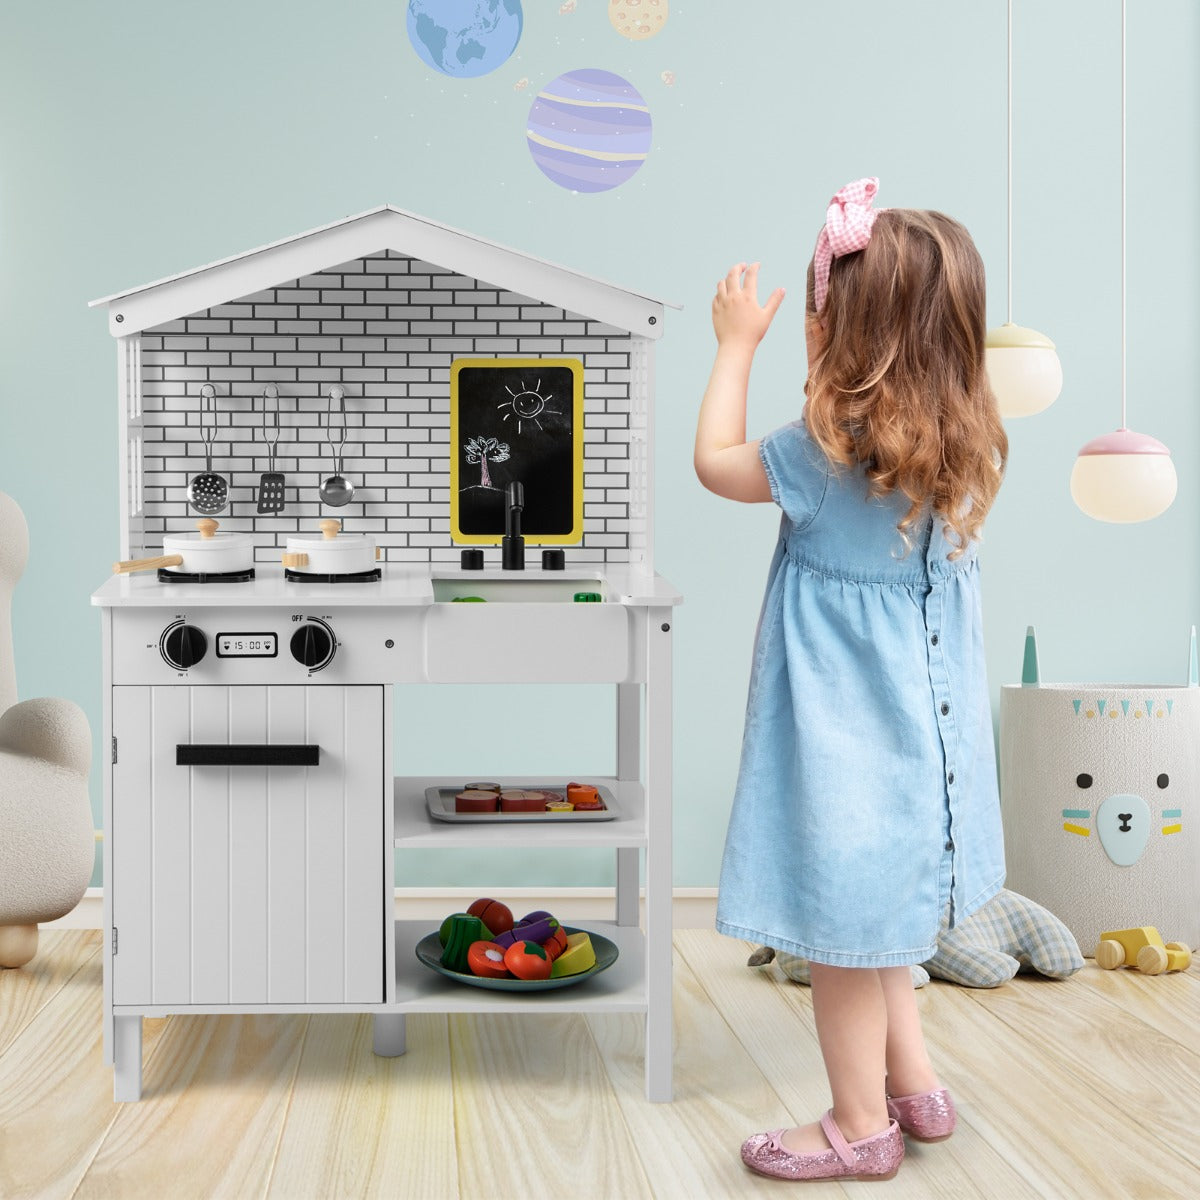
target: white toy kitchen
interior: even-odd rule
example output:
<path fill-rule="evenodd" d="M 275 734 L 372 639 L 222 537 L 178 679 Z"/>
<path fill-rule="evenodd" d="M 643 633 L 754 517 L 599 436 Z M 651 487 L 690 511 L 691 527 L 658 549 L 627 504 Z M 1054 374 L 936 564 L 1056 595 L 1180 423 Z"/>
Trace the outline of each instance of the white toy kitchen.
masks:
<path fill-rule="evenodd" d="M 142 1096 L 142 1017 L 182 1013 L 373 1013 L 375 1053 L 403 1054 L 407 1012 L 637 1012 L 645 1015 L 645 1087 L 651 1101 L 672 1098 L 672 885 L 671 644 L 676 591 L 653 563 L 654 347 L 662 333 L 665 304 L 387 205 L 267 246 L 100 300 L 117 343 L 122 518 L 118 570 L 91 598 L 102 614 L 105 742 L 113 747 L 104 794 L 104 1042 L 118 1101 Z M 465 986 L 417 957 L 430 923 L 394 919 L 394 850 L 535 846 L 564 851 L 600 845 L 615 852 L 612 919 L 586 923 L 614 947 L 615 962 L 577 986 L 519 990 Z M 405 775 L 404 744 L 434 731 L 392 728 L 394 685 L 611 683 L 616 709 L 612 774 L 592 781 L 608 799 L 605 811 L 463 814 L 438 799 L 464 780 Z M 499 788 L 561 789 L 562 778 L 497 780 Z"/>

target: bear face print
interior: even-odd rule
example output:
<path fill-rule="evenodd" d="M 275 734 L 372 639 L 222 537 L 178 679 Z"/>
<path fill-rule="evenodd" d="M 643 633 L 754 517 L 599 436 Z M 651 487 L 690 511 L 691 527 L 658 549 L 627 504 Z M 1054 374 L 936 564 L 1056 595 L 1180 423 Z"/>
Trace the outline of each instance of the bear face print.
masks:
<path fill-rule="evenodd" d="M 1112 863 L 1122 867 L 1131 867 L 1140 859 L 1157 824 L 1163 837 L 1182 832 L 1182 808 L 1161 806 L 1170 803 L 1170 772 L 1158 771 L 1151 785 L 1144 790 L 1158 793 L 1150 802 L 1141 793 L 1117 792 L 1104 795 L 1103 782 L 1087 771 L 1076 774 L 1075 781 L 1081 801 L 1091 800 L 1097 807 L 1063 808 L 1063 831 L 1077 836 L 1090 837 L 1095 832 L 1102 848 Z"/>

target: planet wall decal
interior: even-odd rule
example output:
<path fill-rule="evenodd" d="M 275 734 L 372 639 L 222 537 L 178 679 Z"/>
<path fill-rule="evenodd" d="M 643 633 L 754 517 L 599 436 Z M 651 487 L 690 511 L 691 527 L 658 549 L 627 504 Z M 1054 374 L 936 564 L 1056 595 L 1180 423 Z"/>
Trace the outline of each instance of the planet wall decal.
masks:
<path fill-rule="evenodd" d="M 659 33 L 665 25 L 669 14 L 669 0 L 609 0 L 609 19 L 615 30 L 622 36 L 632 40 L 645 40 Z"/>
<path fill-rule="evenodd" d="M 516 47 L 523 29 L 523 14 L 521 0 L 408 0 L 407 33 L 414 50 L 426 65 L 445 75 L 458 78 L 477 77 L 493 71 L 508 61 Z"/>
<path fill-rule="evenodd" d="M 580 69 L 559 76 L 539 91 L 528 114 L 527 143 L 535 164 L 553 182 L 570 191 L 595 193 L 610 190 L 627 181 L 644 163 L 651 147 L 652 125 L 649 109 L 639 92 L 623 77 L 601 69 Z"/>

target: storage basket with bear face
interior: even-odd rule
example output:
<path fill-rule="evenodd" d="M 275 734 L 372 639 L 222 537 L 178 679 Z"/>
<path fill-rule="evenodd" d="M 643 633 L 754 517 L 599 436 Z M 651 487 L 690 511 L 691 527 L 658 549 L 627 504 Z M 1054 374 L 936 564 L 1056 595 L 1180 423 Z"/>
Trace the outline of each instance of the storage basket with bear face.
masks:
<path fill-rule="evenodd" d="M 1164 939 L 1200 945 L 1200 835 L 1195 796 L 1200 780 L 1200 687 L 1043 684 L 1002 687 L 1000 722 L 1000 777 L 1008 876 L 1006 886 L 1046 906 L 1070 928 L 1085 955 L 1093 955 L 1101 931 L 1146 925 L 1156 926 Z"/>

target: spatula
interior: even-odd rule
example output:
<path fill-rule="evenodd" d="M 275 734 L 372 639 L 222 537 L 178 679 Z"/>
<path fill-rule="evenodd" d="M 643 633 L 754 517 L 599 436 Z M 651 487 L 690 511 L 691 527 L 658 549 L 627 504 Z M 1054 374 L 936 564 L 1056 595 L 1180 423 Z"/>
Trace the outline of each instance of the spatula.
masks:
<path fill-rule="evenodd" d="M 285 476 L 275 470 L 276 462 L 276 449 L 279 438 L 279 422 L 278 389 L 274 384 L 268 384 L 264 390 L 263 437 L 268 446 L 268 471 L 260 476 L 257 510 L 260 514 L 282 512 L 285 506 Z M 268 426 L 267 409 L 269 403 L 274 403 L 273 425 Z"/>

